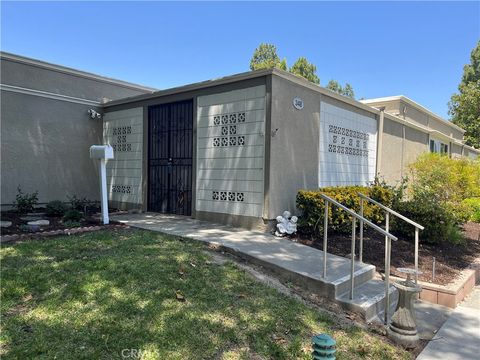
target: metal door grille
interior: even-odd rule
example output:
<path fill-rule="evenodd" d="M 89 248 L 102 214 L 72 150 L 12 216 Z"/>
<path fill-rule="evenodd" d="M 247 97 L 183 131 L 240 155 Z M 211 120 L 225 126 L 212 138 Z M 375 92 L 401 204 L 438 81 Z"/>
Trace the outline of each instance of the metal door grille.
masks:
<path fill-rule="evenodd" d="M 148 210 L 157 212 L 184 215 L 190 215 L 192 203 L 192 188 L 193 124 L 193 100 L 152 106 L 148 110 L 148 125 L 149 137 L 148 156 L 149 162 L 148 169 Z"/>

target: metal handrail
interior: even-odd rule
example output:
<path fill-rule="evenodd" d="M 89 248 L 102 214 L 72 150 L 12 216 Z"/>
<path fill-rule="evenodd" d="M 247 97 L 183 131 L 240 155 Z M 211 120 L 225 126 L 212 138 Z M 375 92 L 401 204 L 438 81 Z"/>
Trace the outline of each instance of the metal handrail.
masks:
<path fill-rule="evenodd" d="M 399 239 L 398 238 L 392 234 L 389 233 L 383 229 L 362 216 L 356 213 L 352 210 L 346 207 L 340 203 L 324 194 L 320 194 L 321 197 L 325 200 L 334 204 L 354 217 L 360 220 L 362 220 L 371 227 L 379 232 L 384 235 L 395 241 Z"/>
<path fill-rule="evenodd" d="M 389 219 L 391 214 L 401 219 L 415 227 L 415 254 L 414 252 L 415 260 L 414 259 L 415 266 L 415 283 L 418 283 L 418 263 L 419 241 L 419 230 L 424 230 L 423 226 L 419 224 L 388 207 L 359 192 L 358 193 L 360 200 L 360 214 L 363 218 L 363 200 L 366 200 L 376 205 L 385 211 L 385 217 L 386 221 L 384 230 L 389 231 Z M 385 280 L 386 284 L 385 305 L 385 324 L 389 323 L 388 322 L 389 296 L 389 290 L 390 263 L 391 255 L 391 243 L 389 238 L 385 237 L 386 246 L 385 247 Z M 360 220 L 360 233 L 359 258 L 360 262 L 363 262 L 363 243 L 364 221 Z"/>
<path fill-rule="evenodd" d="M 319 194 L 325 202 L 324 221 L 324 233 L 323 250 L 324 254 L 323 269 L 323 278 L 326 279 L 327 273 L 327 261 L 328 223 L 328 202 L 340 208 L 352 216 L 352 232 L 351 255 L 350 287 L 350 300 L 353 300 L 354 282 L 355 240 L 356 238 L 356 219 L 360 220 L 361 223 L 365 223 L 382 234 L 388 239 L 387 243 L 390 244 L 391 240 L 398 241 L 397 237 L 384 230 L 357 213 L 324 194 Z M 388 286 L 387 288 L 387 296 L 388 294 Z M 387 283 L 388 285 L 388 279 L 386 279 Z"/>
<path fill-rule="evenodd" d="M 419 228 L 420 230 L 424 230 L 424 227 L 421 225 L 408 218 L 403 215 L 384 205 L 359 192 L 357 194 L 362 198 L 367 200 L 369 201 L 399 218 L 414 226 Z"/>

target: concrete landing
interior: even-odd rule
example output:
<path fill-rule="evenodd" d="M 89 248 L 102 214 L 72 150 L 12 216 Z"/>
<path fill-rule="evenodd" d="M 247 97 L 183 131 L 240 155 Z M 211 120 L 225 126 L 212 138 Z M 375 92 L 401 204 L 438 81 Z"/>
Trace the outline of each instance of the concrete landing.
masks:
<path fill-rule="evenodd" d="M 227 251 L 231 252 L 252 262 L 262 266 L 285 280 L 294 282 L 310 290 L 339 303 L 346 308 L 362 314 L 368 320 L 373 317 L 383 299 L 384 286 L 373 279 L 376 268 L 372 265 L 355 262 L 354 285 L 360 290 L 353 300 L 349 300 L 345 294 L 350 290 L 350 260 L 331 254 L 327 254 L 327 277 L 323 279 L 323 251 L 258 231 L 252 231 L 196 220 L 189 217 L 151 213 L 138 214 L 116 215 L 111 218 L 131 226 L 197 240 L 223 247 Z"/>
<path fill-rule="evenodd" d="M 417 358 L 417 360 L 432 360 L 436 359 L 463 360 L 475 360 L 479 358 L 480 344 L 480 288 L 478 285 L 464 302 L 463 302 L 453 311 L 448 319 Z"/>

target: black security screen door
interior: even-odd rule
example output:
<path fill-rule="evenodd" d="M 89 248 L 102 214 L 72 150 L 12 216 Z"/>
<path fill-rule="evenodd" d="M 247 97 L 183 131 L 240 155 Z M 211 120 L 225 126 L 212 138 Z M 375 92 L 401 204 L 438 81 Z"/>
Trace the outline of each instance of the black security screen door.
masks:
<path fill-rule="evenodd" d="M 158 105 L 149 107 L 148 122 L 149 139 L 148 154 L 149 163 L 148 184 L 148 211 L 184 215 L 191 215 L 192 189 L 192 165 L 193 143 L 192 138 L 193 116 L 193 102 L 189 100 L 180 102 Z"/>

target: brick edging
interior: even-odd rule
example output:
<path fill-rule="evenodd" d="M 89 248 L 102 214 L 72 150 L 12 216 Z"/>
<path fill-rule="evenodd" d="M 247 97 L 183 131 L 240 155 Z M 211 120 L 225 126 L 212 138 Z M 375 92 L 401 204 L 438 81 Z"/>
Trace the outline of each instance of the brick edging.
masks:
<path fill-rule="evenodd" d="M 0 242 L 3 243 L 26 239 L 36 238 L 34 239 L 44 238 L 61 235 L 70 235 L 79 233 L 83 233 L 115 228 L 128 228 L 128 225 L 122 224 L 110 224 L 108 225 L 100 225 L 81 227 L 77 227 L 71 228 L 46 231 L 35 233 L 20 234 L 4 235 L 0 236 Z"/>
<path fill-rule="evenodd" d="M 464 269 L 453 283 L 446 285 L 442 285 L 418 281 L 418 284 L 422 286 L 422 290 L 419 296 L 420 300 L 445 306 L 451 308 L 455 308 L 465 297 L 471 293 L 475 285 L 475 271 L 471 269 Z M 403 281 L 404 279 L 393 276 L 390 279 Z"/>

